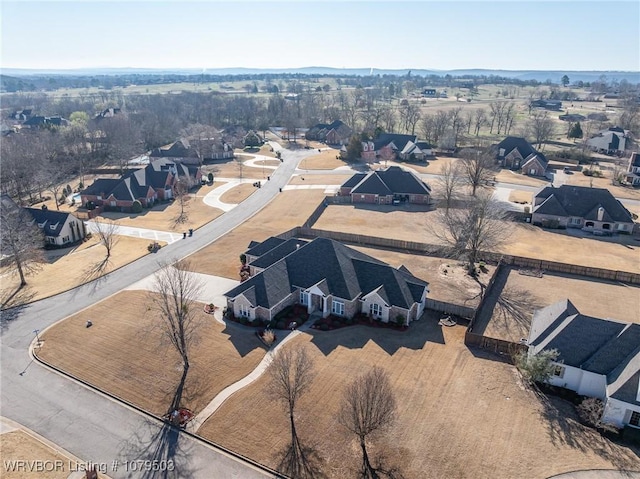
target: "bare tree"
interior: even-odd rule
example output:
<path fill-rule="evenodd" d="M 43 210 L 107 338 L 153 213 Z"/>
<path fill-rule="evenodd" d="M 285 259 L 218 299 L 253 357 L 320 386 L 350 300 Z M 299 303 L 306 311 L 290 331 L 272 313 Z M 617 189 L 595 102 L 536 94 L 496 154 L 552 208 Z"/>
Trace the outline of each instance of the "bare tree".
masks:
<path fill-rule="evenodd" d="M 442 191 L 442 196 L 444 201 L 446 212 L 451 207 L 453 202 L 457 197 L 460 189 L 464 183 L 464 174 L 461 167 L 458 163 L 449 162 L 444 164 L 440 171 L 439 175 L 436 181 Z"/>
<path fill-rule="evenodd" d="M 468 274 L 475 277 L 476 271 L 475 265 L 482 251 L 490 252 L 500 245 L 508 235 L 508 224 L 505 220 L 507 216 L 496 201 L 492 199 L 490 192 L 484 192 L 476 197 L 475 201 L 469 202 L 466 208 L 443 210 L 437 210 L 437 222 L 431 226 L 432 233 L 442 242 L 449 247 L 449 255 L 466 261 Z"/>
<path fill-rule="evenodd" d="M 289 416 L 291 439 L 291 443 L 283 455 L 280 466 L 283 472 L 295 478 L 301 478 L 314 477 L 315 468 L 311 461 L 308 449 L 303 446 L 298 436 L 295 423 L 295 411 L 298 401 L 309 388 L 315 377 L 314 364 L 305 347 L 290 347 L 280 350 L 276 353 L 268 369 L 270 381 L 267 386 L 269 395 L 272 399 L 281 402 Z"/>
<path fill-rule="evenodd" d="M 28 212 L 20 208 L 7 197 L 2 197 L 0 208 L 0 251 L 17 270 L 20 278 L 20 284 L 19 289 L 27 284 L 26 276 L 38 270 L 43 259 L 42 250 L 44 237 Z"/>
<path fill-rule="evenodd" d="M 380 471 L 372 466 L 367 449 L 367 441 L 391 427 L 396 420 L 396 400 L 387 372 L 380 367 L 374 366 L 370 371 L 356 378 L 345 390 L 341 408 L 338 414 L 338 421 L 346 430 L 358 437 L 362 453 L 362 459 L 361 478 L 376 479 L 380 477 Z"/>
<path fill-rule="evenodd" d="M 188 212 L 186 208 L 190 199 L 189 192 L 189 183 L 186 177 L 180 177 L 173 188 L 174 197 L 176 201 L 180 207 L 180 211 L 176 217 L 175 216 L 174 222 L 176 225 L 186 223 L 188 220 Z"/>
<path fill-rule="evenodd" d="M 106 256 L 105 260 L 109 260 L 113 250 L 119 239 L 117 234 L 118 226 L 113 220 L 107 219 L 105 218 L 102 222 L 94 222 L 94 232 L 103 246 L 106 248 Z"/>
<path fill-rule="evenodd" d="M 200 328 L 204 323 L 199 321 L 198 308 L 196 302 L 201 292 L 203 286 L 200 280 L 190 272 L 190 263 L 186 260 L 181 260 L 173 264 L 165 263 L 155 276 L 152 291 L 149 298 L 153 308 L 158 314 L 159 320 L 158 324 L 164 336 L 180 356 L 182 363 L 182 376 L 170 407 L 169 412 L 173 411 L 180 407 L 183 393 L 190 365 L 189 360 L 191 347 L 197 342 Z"/>
<path fill-rule="evenodd" d="M 485 185 L 493 178 L 495 171 L 495 162 L 487 150 L 475 149 L 466 149 L 461 152 L 462 164 L 462 168 L 465 175 L 467 183 L 472 187 L 472 195 L 475 196 L 477 188 Z"/>
<path fill-rule="evenodd" d="M 486 110 L 482 108 L 479 108 L 475 110 L 473 121 L 474 127 L 474 133 L 476 137 L 478 136 L 481 128 L 487 123 L 487 119 Z"/>
<path fill-rule="evenodd" d="M 540 150 L 543 143 L 549 140 L 553 136 L 555 128 L 553 121 L 546 112 L 539 111 L 534 113 L 528 122 L 527 127 L 529 134 L 537 145 L 537 149 Z"/>

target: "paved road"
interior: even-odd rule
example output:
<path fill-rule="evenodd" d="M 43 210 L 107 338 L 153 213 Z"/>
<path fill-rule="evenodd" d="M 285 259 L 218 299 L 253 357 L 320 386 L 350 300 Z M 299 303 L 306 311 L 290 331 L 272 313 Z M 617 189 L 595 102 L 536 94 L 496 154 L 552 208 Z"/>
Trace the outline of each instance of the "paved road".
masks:
<path fill-rule="evenodd" d="M 213 449 L 185 434 L 179 434 L 162 424 L 32 362 L 28 350 L 36 329 L 41 331 L 52 324 L 93 304 L 143 279 L 158 269 L 159 261 L 180 259 L 200 249 L 244 222 L 270 201 L 288 181 L 298 161 L 314 151 L 283 151 L 284 163 L 262 187 L 236 208 L 197 230 L 193 237 L 172 243 L 155 254 L 146 256 L 94 282 L 57 296 L 30 304 L 19 310 L 4 312 L 0 324 L 0 355 L 1 369 L 0 414 L 21 424 L 54 442 L 84 460 L 109 466 L 108 474 L 113 477 L 144 477 L 141 473 L 128 474 L 123 465 L 116 472 L 111 468 L 113 460 L 151 459 L 173 458 L 179 470 L 177 477 L 209 478 L 213 477 L 242 478 L 265 477 L 265 473 L 218 450 Z"/>

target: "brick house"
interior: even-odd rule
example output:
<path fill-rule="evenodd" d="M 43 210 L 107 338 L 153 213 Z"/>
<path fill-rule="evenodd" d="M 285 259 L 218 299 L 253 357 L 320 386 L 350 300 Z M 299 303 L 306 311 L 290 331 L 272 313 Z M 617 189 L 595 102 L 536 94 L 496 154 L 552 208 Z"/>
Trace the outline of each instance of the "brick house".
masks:
<path fill-rule="evenodd" d="M 90 201 L 99 207 L 105 207 L 122 211 L 130 211 L 135 200 L 139 201 L 143 207 L 150 207 L 158 201 L 171 199 L 174 195 L 174 189 L 177 182 L 183 177 L 191 188 L 200 182 L 202 174 L 199 167 L 186 165 L 179 162 L 167 159 L 157 159 L 151 161 L 146 167 L 126 174 L 121 179 L 98 179 L 91 185 L 80 193 L 82 204 L 86 205 Z"/>
<path fill-rule="evenodd" d="M 351 196 L 351 203 L 395 204 L 402 202 L 425 204 L 429 204 L 431 191 L 429 186 L 414 174 L 397 166 L 393 166 L 383 170 L 378 170 L 367 173 L 358 173 L 354 175 L 341 186 L 339 192 L 340 196 Z"/>
<path fill-rule="evenodd" d="M 553 187 L 544 187 L 534 196 L 532 220 L 533 224 L 545 226 L 545 222 L 556 221 L 560 227 L 577 228 L 597 234 L 605 234 L 620 233 L 631 234 L 634 224 L 632 214 L 606 189 L 564 185 L 557 188 Z"/>
<path fill-rule="evenodd" d="M 548 166 L 548 161 L 544 155 L 536 150 L 528 141 L 521 137 L 515 137 L 509 136 L 496 145 L 492 147 L 495 152 L 496 161 L 502 166 L 514 170 L 521 170 L 524 174 L 532 176 L 544 176 Z"/>
<path fill-rule="evenodd" d="M 333 240 L 325 238 L 317 238 L 309 242 L 295 239 L 276 243 L 278 251 L 269 250 L 252 261 L 256 274 L 225 294 L 228 310 L 233 311 L 234 315 L 245 317 L 252 321 L 257 319 L 269 321 L 287 306 L 298 304 L 306 307 L 309 313 L 318 312 L 324 317 L 330 314 L 350 318 L 357 313 L 364 313 L 381 322 L 396 321 L 401 315 L 406 324 L 420 318 L 424 310 L 428 291 L 428 283 L 410 274 L 406 268 L 395 268 Z M 252 243 L 254 251 L 259 244 Z M 254 266 L 262 261 L 260 267 Z"/>

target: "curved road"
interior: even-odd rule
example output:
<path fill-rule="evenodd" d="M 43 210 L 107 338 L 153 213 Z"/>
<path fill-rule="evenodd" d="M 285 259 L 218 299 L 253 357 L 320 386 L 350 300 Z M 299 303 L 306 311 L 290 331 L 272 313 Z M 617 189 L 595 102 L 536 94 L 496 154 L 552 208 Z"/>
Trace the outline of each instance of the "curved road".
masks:
<path fill-rule="evenodd" d="M 273 476 L 250 463 L 241 461 L 186 434 L 180 433 L 145 415 L 33 362 L 28 351 L 37 330 L 42 330 L 60 320 L 94 304 L 151 274 L 159 268 L 159 262 L 182 258 L 204 247 L 250 218 L 279 193 L 279 188 L 287 184 L 299 161 L 315 151 L 287 151 L 283 152 L 283 164 L 271 176 L 271 181 L 263 182 L 262 187 L 236 208 L 197 230 L 194 236 L 167 246 L 154 255 L 148 255 L 100 279 L 65 293 L 3 313 L 0 324 L 1 349 L 0 414 L 28 427 L 84 460 L 98 465 L 98 469 L 112 477 L 162 477 L 166 474 L 140 472 L 140 463 L 126 464 L 136 459 L 173 460 L 175 469 L 165 477 L 222 478 L 261 478 Z"/>

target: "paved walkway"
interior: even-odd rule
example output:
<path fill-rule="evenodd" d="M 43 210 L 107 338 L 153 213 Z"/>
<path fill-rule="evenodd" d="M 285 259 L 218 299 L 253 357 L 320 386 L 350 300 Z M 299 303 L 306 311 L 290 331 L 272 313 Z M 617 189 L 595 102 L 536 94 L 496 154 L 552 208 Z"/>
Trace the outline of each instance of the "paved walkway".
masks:
<path fill-rule="evenodd" d="M 240 185 L 240 184 L 249 182 L 252 180 L 233 178 L 217 178 L 214 180 L 224 182 L 226 183 L 214 189 L 206 195 L 204 196 L 203 200 L 204 204 L 221 210 L 225 212 L 230 211 L 239 205 L 237 204 L 225 203 L 220 200 L 222 195 L 236 186 Z"/>
<path fill-rule="evenodd" d="M 279 349 L 293 338 L 305 331 L 310 327 L 312 321 L 309 320 L 297 330 L 288 332 L 277 329 L 276 334 L 280 336 L 286 334 L 277 344 L 266 353 L 262 360 L 251 373 L 223 390 L 194 418 L 188 424 L 187 430 L 195 433 L 216 410 L 222 406 L 224 402 L 234 394 L 257 380 L 267 369 Z"/>
<path fill-rule="evenodd" d="M 275 170 L 281 165 L 272 166 L 274 165 L 269 165 L 255 164 L 259 161 L 270 161 L 274 160 L 279 161 L 277 158 L 261 155 L 251 155 L 255 158 L 242 162 L 246 166 L 257 168 L 261 168 Z"/>
<path fill-rule="evenodd" d="M 116 225 L 115 234 L 146 239 L 153 241 L 161 241 L 170 244 L 175 242 L 183 238 L 183 234 L 156 230 Z M 85 223 L 89 231 L 93 233 L 97 231 L 96 220 L 90 220 Z"/>
<path fill-rule="evenodd" d="M 574 471 L 553 476 L 547 479 L 640 479 L 640 471 L 608 470 L 582 470 L 580 471 Z"/>

